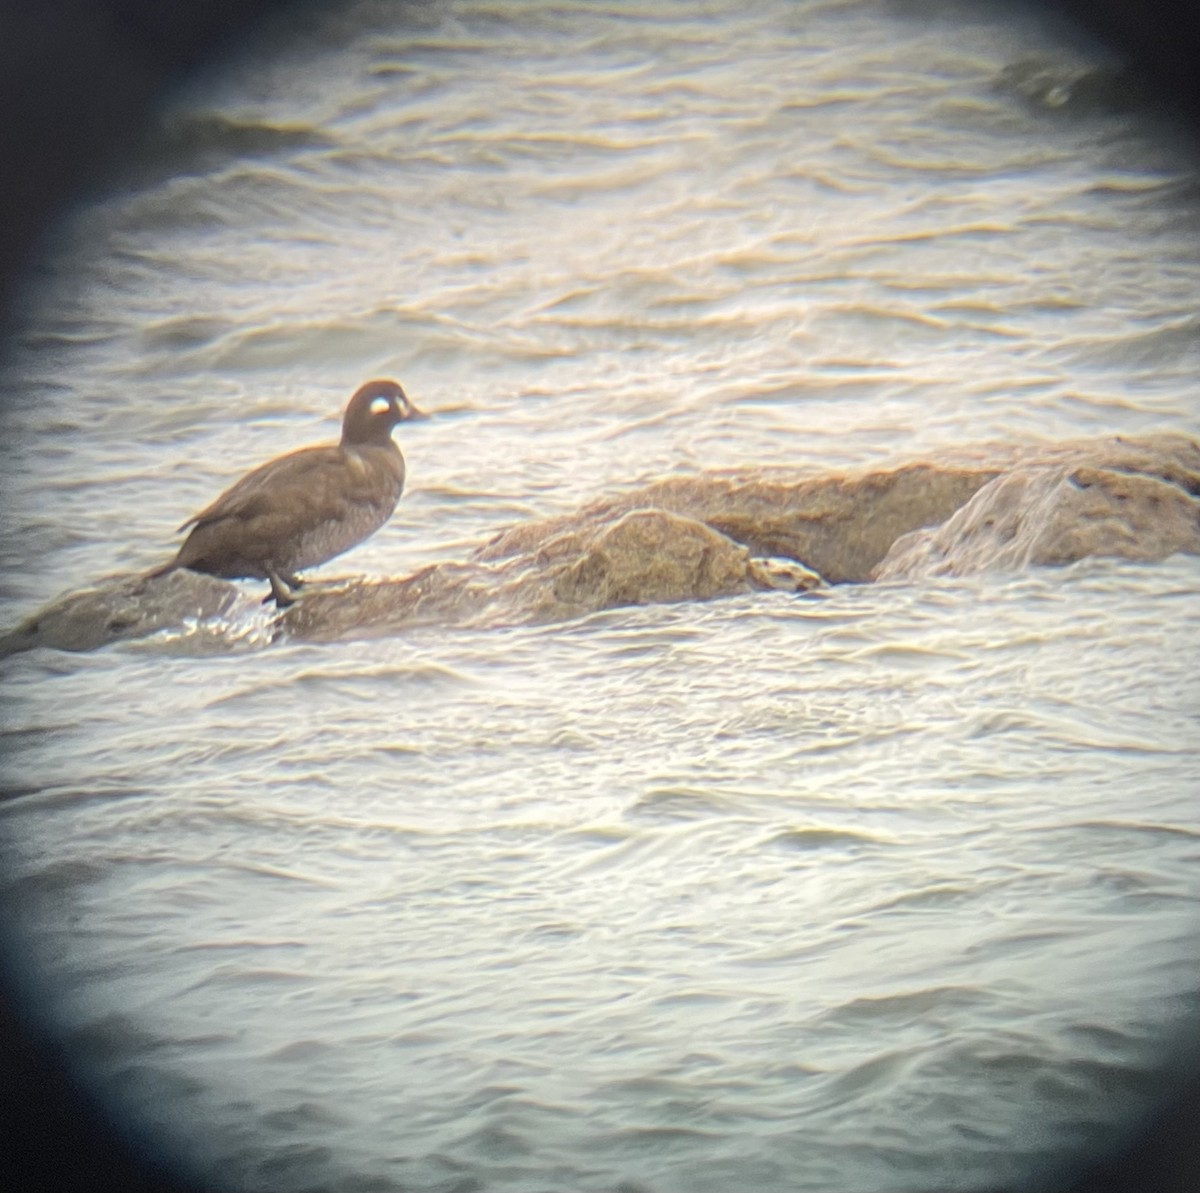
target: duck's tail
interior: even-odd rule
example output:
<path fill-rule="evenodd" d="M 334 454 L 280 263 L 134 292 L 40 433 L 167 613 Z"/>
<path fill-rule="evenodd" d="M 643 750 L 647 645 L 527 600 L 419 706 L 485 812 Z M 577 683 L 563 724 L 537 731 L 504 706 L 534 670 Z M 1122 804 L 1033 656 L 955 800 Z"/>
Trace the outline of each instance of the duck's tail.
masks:
<path fill-rule="evenodd" d="M 145 573 L 145 579 L 151 579 L 156 578 L 170 573 L 179 569 L 183 566 L 179 560 L 179 556 L 177 555 L 166 563 L 150 570 Z"/>

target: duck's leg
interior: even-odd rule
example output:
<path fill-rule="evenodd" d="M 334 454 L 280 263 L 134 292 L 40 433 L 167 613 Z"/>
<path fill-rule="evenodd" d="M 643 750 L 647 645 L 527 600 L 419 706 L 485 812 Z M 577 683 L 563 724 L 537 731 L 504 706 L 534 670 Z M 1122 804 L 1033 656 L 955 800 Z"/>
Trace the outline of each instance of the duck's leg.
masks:
<path fill-rule="evenodd" d="M 269 596 L 263 599 L 263 605 L 273 601 L 278 608 L 283 609 L 295 603 L 301 583 L 295 576 L 283 576 L 271 570 L 268 575 L 271 587 L 271 592 Z"/>

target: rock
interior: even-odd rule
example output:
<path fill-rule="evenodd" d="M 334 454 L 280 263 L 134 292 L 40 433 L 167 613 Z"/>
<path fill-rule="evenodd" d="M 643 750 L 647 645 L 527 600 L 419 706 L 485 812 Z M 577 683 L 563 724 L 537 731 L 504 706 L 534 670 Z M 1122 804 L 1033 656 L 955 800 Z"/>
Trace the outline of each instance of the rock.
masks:
<path fill-rule="evenodd" d="M 749 576 L 754 586 L 764 590 L 776 590 L 794 593 L 809 591 L 824 586 L 824 580 L 819 574 L 794 560 L 774 558 L 763 559 L 752 557 L 748 561 Z"/>
<path fill-rule="evenodd" d="M 673 602 L 689 599 L 705 600 L 745 591 L 750 587 L 748 572 L 749 551 L 702 523 L 657 509 L 635 510 L 599 528 L 574 559 L 543 576 L 544 594 L 536 605 L 537 620 L 560 619 L 615 606 Z"/>
<path fill-rule="evenodd" d="M 355 583 L 335 590 L 307 592 L 280 617 L 279 628 L 291 638 L 326 640 L 365 633 L 389 633 L 420 623 L 487 625 L 542 623 L 565 620 L 617 606 L 710 599 L 769 587 L 800 591 L 820 585 L 819 576 L 790 562 L 753 560 L 747 549 L 703 523 L 660 509 L 635 509 L 607 520 L 593 518 L 574 525 L 566 521 L 525 549 L 495 560 L 476 556 L 470 563 L 437 564 L 405 579 Z"/>
<path fill-rule="evenodd" d="M 1055 467 L 1072 471 L 1091 469 L 1160 482 L 1178 495 L 1200 495 L 1200 443 L 1180 434 L 1162 434 L 1131 439 L 1121 438 L 1024 445 L 988 444 L 944 450 L 936 460 L 816 476 L 778 468 L 671 478 L 588 506 L 576 514 L 521 524 L 491 539 L 474 556 L 480 560 L 500 560 L 511 554 L 536 552 L 591 523 L 609 520 L 632 508 L 660 508 L 701 522 L 745 545 L 754 556 L 782 556 L 811 568 L 830 583 L 863 582 L 876 578 L 883 562 L 901 537 L 946 523 L 981 490 L 1003 476 L 1026 469 Z M 1128 525 L 1113 519 L 1101 526 L 1093 515 L 1085 553 L 1161 559 L 1152 516 L 1135 522 L 1130 511 Z M 1081 519 L 1087 516 L 1082 504 L 1063 508 L 1059 518 L 1069 520 L 1073 508 Z M 1143 555 L 1132 556 L 1131 539 L 1144 538 Z M 1170 495 L 1151 486 L 1145 493 L 1157 492 L 1165 503 Z"/>
<path fill-rule="evenodd" d="M 160 576 L 150 576 L 144 573 L 128 573 L 113 575 L 88 588 L 63 595 L 0 637 L 0 657 L 42 646 L 68 651 L 89 651 L 114 642 L 145 637 L 164 629 L 181 628 L 190 620 L 207 621 L 227 617 L 241 597 L 237 588 L 231 583 L 195 573 L 182 571 Z"/>
<path fill-rule="evenodd" d="M 613 499 L 592 504 L 577 514 L 522 524 L 495 537 L 474 554 L 476 560 L 489 561 L 550 550 L 568 533 L 613 520 L 631 509 L 657 508 L 706 525 L 746 547 L 755 556 L 787 558 L 799 562 L 832 583 L 864 580 L 901 533 L 945 520 L 1000 471 L 995 467 L 919 463 L 888 469 L 820 476 L 789 473 L 779 469 L 734 473 L 717 472 L 660 481 Z"/>
<path fill-rule="evenodd" d="M 1157 561 L 1177 552 L 1200 554 L 1200 500 L 1172 480 L 1109 469 L 1060 464 L 1023 466 L 991 480 L 942 526 L 903 535 L 872 574 L 874 579 L 895 580 L 944 575 L 962 575 L 997 569 L 1013 570 L 1039 565 L 1062 565 L 1093 555 Z"/>

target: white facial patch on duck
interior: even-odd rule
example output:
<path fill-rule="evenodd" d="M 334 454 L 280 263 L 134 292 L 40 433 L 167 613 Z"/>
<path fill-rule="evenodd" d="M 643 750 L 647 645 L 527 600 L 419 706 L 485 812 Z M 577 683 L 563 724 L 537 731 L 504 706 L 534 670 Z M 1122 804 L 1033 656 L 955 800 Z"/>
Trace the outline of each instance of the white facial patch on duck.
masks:
<path fill-rule="evenodd" d="M 371 416 L 380 415 L 388 411 L 392 408 L 391 400 L 385 397 L 375 397 L 372 401 L 369 408 Z"/>

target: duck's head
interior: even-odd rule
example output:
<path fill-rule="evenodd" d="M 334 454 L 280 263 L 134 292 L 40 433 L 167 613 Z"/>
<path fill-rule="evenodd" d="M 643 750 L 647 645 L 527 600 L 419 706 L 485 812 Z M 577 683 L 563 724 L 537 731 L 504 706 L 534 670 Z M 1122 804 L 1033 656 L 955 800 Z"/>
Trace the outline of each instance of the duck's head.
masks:
<path fill-rule="evenodd" d="M 389 442 L 392 427 L 401 422 L 430 417 L 414 406 L 398 383 L 390 380 L 379 379 L 367 382 L 358 389 L 349 401 L 343 419 L 342 442 L 345 446 Z"/>

